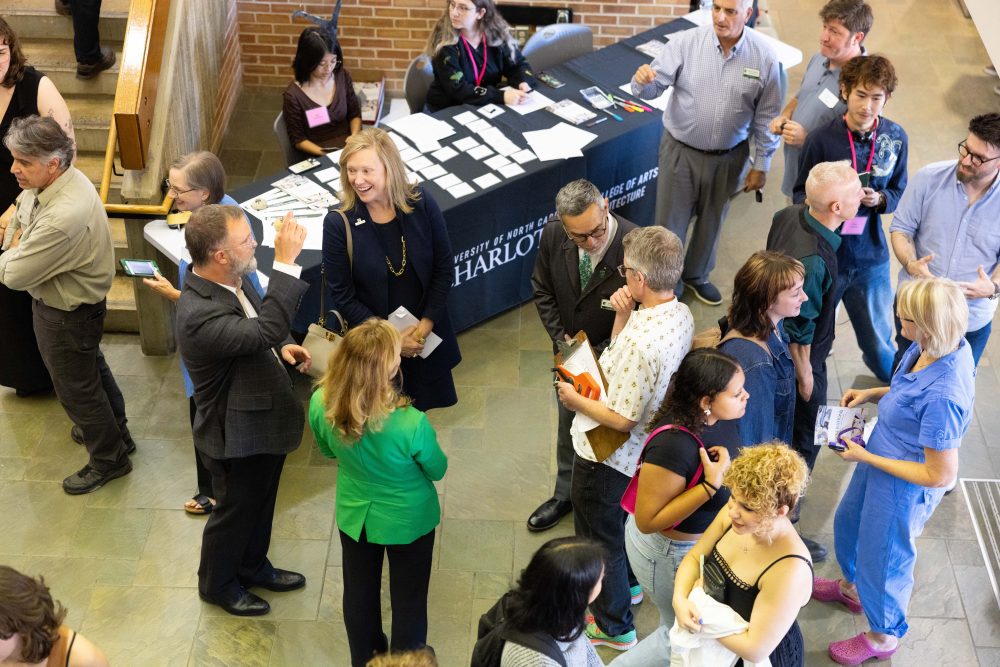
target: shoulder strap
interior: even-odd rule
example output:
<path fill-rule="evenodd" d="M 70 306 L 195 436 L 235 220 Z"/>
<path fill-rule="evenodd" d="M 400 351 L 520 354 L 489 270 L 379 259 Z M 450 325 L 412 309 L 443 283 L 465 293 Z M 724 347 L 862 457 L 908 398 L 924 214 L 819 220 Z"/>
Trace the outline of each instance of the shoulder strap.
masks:
<path fill-rule="evenodd" d="M 345 229 L 347 251 L 349 260 L 349 264 L 353 267 L 353 238 L 351 229 L 346 216 L 343 210 L 337 209 L 343 221 Z"/>
<path fill-rule="evenodd" d="M 758 585 L 760 580 L 774 565 L 783 560 L 793 558 L 799 559 L 805 562 L 809 567 L 812 572 L 813 570 L 813 566 L 810 560 L 798 554 L 788 554 L 775 560 L 762 571 L 758 576 L 754 584 L 755 589 Z"/>
<path fill-rule="evenodd" d="M 706 449 L 700 438 L 685 427 L 674 424 L 668 424 L 654 429 L 647 438 L 637 463 L 637 473 L 642 464 L 649 444 L 653 437 L 664 431 L 671 429 L 677 430 L 685 433 L 693 438 L 701 449 Z M 699 465 L 694 475 L 685 490 L 692 488 L 697 484 L 703 471 L 703 465 L 699 461 Z"/>
<path fill-rule="evenodd" d="M 66 653 L 65 667 L 69 667 L 70 663 L 70 657 L 73 646 L 77 633 L 73 631 Z"/>
<path fill-rule="evenodd" d="M 318 321 L 317 321 L 320 326 L 325 328 L 326 319 L 325 298 L 325 294 L 327 287 L 325 276 L 325 262 L 321 260 L 320 265 L 321 270 L 320 293 L 320 309 Z M 351 229 L 344 211 L 338 209 L 337 211 L 343 220 L 345 230 L 347 250 L 350 265 L 353 269 L 353 238 Z M 338 320 L 340 325 L 340 334 L 345 336 L 347 329 L 347 323 L 337 310 L 332 311 Z"/>
<path fill-rule="evenodd" d="M 506 640 L 518 644 L 543 655 L 558 663 L 562 667 L 568 667 L 565 657 L 554 638 L 543 632 L 534 632 L 528 633 L 519 631 L 506 625 L 501 636 Z"/>

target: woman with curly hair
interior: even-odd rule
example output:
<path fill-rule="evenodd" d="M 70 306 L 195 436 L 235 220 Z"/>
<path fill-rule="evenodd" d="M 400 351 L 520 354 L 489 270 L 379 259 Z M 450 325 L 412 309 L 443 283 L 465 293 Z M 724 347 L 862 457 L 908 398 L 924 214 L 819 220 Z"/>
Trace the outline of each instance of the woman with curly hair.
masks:
<path fill-rule="evenodd" d="M 805 653 L 802 634 L 796 622 L 798 611 L 810 598 L 813 573 L 809 552 L 788 518 L 788 514 L 803 494 L 810 475 L 805 461 L 785 444 L 775 442 L 741 450 L 724 476 L 723 482 L 730 490 L 730 500 L 683 560 L 677 572 L 673 595 L 673 606 L 679 626 L 695 634 L 701 630 L 701 612 L 688 598 L 699 581 L 699 560 L 704 559 L 703 589 L 708 596 L 730 607 L 749 624 L 746 631 L 717 639 L 723 646 L 747 662 L 759 662 L 769 658 L 772 667 L 802 667 Z"/>
<path fill-rule="evenodd" d="M 88 640 L 62 624 L 66 611 L 59 602 L 54 601 L 43 579 L 28 577 L 7 566 L 0 566 L 0 663 L 40 667 L 108 667 L 109 663 L 101 651 Z"/>
<path fill-rule="evenodd" d="M 396 379 L 399 373 L 402 336 L 387 320 L 372 318 L 349 330 L 331 358 L 328 367 L 310 401 L 309 422 L 321 454 L 339 461 L 336 485 L 336 518 L 342 548 L 344 618 L 353 667 L 363 667 L 376 652 L 416 650 L 427 645 L 427 598 L 436 525 L 440 522 L 440 507 L 434 482 L 443 478 L 448 461 L 425 414 L 410 405 L 409 399 L 400 393 Z M 388 554 L 392 625 L 391 645 L 383 631 L 381 613 L 382 565 Z"/>
<path fill-rule="evenodd" d="M 712 348 L 701 348 L 688 352 L 676 371 L 663 401 L 648 427 L 652 435 L 645 447 L 639 477 L 634 516 L 628 516 L 625 531 L 625 543 L 629 562 L 642 589 L 650 594 L 660 613 L 660 626 L 614 663 L 625 666 L 662 665 L 669 652 L 668 632 L 674 620 L 672 605 L 674 574 L 681 560 L 728 500 L 728 491 L 723 487 L 722 478 L 739 443 L 734 439 L 725 446 L 705 447 L 699 437 L 708 426 L 742 417 L 748 400 L 744 385 L 744 375 L 738 362 L 729 355 Z"/>
<path fill-rule="evenodd" d="M 463 104 L 481 106 L 491 103 L 513 105 L 523 103 L 527 94 L 537 83 L 519 49 L 508 24 L 498 12 L 493 0 L 448 0 L 445 12 L 436 25 L 427 43 L 427 53 L 432 59 L 434 78 L 427 95 L 427 105 L 431 111 Z M 504 90 L 498 88 L 504 77 L 510 87 Z"/>

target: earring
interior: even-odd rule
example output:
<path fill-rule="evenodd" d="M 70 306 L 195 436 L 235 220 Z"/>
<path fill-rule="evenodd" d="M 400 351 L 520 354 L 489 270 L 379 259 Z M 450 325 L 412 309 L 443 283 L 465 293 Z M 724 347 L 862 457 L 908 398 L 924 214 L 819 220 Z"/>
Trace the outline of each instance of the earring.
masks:
<path fill-rule="evenodd" d="M 707 408 L 704 411 L 705 416 L 707 417 L 711 415 L 711 410 Z"/>

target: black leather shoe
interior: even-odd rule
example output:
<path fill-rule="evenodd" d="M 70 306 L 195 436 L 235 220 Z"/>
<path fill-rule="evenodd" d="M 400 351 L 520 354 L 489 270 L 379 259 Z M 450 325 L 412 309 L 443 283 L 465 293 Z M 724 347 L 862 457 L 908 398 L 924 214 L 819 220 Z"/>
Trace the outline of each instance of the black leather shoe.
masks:
<path fill-rule="evenodd" d="M 265 600 L 243 588 L 240 588 L 239 594 L 232 599 L 216 598 L 199 593 L 200 598 L 204 601 L 218 606 L 230 614 L 238 616 L 258 616 L 267 614 L 270 610 L 270 604 Z"/>
<path fill-rule="evenodd" d="M 117 468 L 103 472 L 95 470 L 89 465 L 84 466 L 81 470 L 63 480 L 63 488 L 66 493 L 72 495 L 81 495 L 95 491 L 111 480 L 128 475 L 132 470 L 131 463 L 126 459 L 124 463 Z"/>
<path fill-rule="evenodd" d="M 547 530 L 557 525 L 562 518 L 572 511 L 572 505 L 570 501 L 551 498 L 538 507 L 532 514 L 527 521 L 527 526 L 530 531 L 537 532 Z"/>
<path fill-rule="evenodd" d="M 115 53 L 111 48 L 102 46 L 100 49 L 101 56 L 98 61 L 91 63 L 86 63 L 78 62 L 77 66 L 76 77 L 80 79 L 90 79 L 96 77 L 100 72 L 111 68 L 116 63 L 116 57 Z"/>
<path fill-rule="evenodd" d="M 284 592 L 303 588 L 306 584 L 306 579 L 304 575 L 295 572 L 274 568 L 270 575 L 262 578 L 251 581 L 241 582 L 246 588 L 255 587 L 259 587 L 276 592 Z"/>
<path fill-rule="evenodd" d="M 809 551 L 814 564 L 826 560 L 828 553 L 827 548 L 815 541 L 800 535 L 803 542 Z"/>

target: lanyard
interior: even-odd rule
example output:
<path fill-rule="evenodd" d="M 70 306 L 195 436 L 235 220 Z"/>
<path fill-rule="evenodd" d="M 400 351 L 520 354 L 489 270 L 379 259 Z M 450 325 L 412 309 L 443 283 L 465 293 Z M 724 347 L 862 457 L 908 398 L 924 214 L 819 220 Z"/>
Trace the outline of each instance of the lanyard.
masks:
<path fill-rule="evenodd" d="M 878 119 L 876 118 L 872 133 L 871 147 L 867 165 L 865 171 L 860 173 L 870 173 L 874 156 Z M 848 127 L 847 131 L 852 158 L 852 166 L 857 173 L 857 166 L 856 153 L 852 134 L 850 129 Z"/>
<path fill-rule="evenodd" d="M 484 58 L 481 72 L 478 68 L 474 54 L 469 44 L 463 35 L 461 38 L 471 61 L 474 72 L 476 86 L 480 87 L 485 74 L 488 55 L 488 49 L 486 44 L 484 43 Z M 485 41 L 485 35 L 482 39 Z"/>

